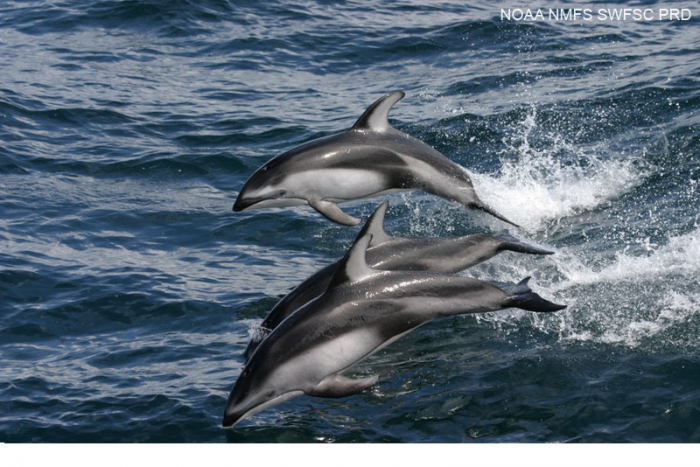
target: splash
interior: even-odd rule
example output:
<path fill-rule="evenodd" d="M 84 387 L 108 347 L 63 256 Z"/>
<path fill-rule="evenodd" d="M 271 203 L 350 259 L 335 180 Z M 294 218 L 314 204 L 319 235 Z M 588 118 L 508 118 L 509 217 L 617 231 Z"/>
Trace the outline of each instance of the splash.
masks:
<path fill-rule="evenodd" d="M 666 244 L 661 246 L 651 246 L 649 239 L 644 239 L 637 249 L 647 254 L 641 254 L 630 253 L 631 247 L 616 254 L 612 262 L 602 267 L 591 267 L 585 264 L 572 249 L 565 249 L 559 252 L 562 259 L 558 266 L 559 271 L 563 274 L 566 279 L 560 283 L 552 286 L 555 292 L 564 290 L 583 285 L 592 285 L 602 283 L 635 282 L 662 279 L 669 276 L 678 275 L 689 277 L 697 276 L 700 271 L 700 229 L 696 229 L 686 234 L 669 238 Z"/>
<path fill-rule="evenodd" d="M 506 147 L 501 153 L 503 159 L 515 155 L 515 160 L 505 160 L 498 175 L 471 174 L 481 198 L 500 212 L 529 231 L 541 231 L 547 223 L 595 208 L 625 193 L 642 182 L 646 173 L 638 167 L 640 160 L 614 160 L 604 155 L 609 151 L 601 146 L 583 147 L 570 143 L 565 136 L 555 132 L 539 135 L 544 131 L 538 127 L 536 107 L 532 107 L 528 115 L 515 129 L 515 133 L 504 141 Z M 533 134 L 536 130 L 539 136 L 535 143 Z"/>
<path fill-rule="evenodd" d="M 532 327 L 544 333 L 557 334 L 562 342 L 591 342 L 643 349 L 652 352 L 661 348 L 690 349 L 696 350 L 700 341 L 700 280 L 700 227 L 687 233 L 669 238 L 664 245 L 648 248 L 649 242 L 644 239 L 637 249 L 628 248 L 614 255 L 602 264 L 600 258 L 588 251 L 582 251 L 581 246 L 561 249 L 556 254 L 534 264 L 531 258 L 498 256 L 490 264 L 474 271 L 481 277 L 505 282 L 534 272 L 533 288 L 544 296 L 568 305 L 569 309 L 552 315 L 535 315 L 518 311 L 490 314 L 480 318 L 506 332 L 517 329 L 525 319 Z"/>
<path fill-rule="evenodd" d="M 529 321 L 532 328 L 547 334 L 557 334 L 562 342 L 588 342 L 654 351 L 661 348 L 696 349 L 700 340 L 700 306 L 698 290 L 700 266 L 700 227 L 696 224 L 691 230 L 679 235 L 647 237 L 637 231 L 630 232 L 630 240 L 617 251 L 613 250 L 620 242 L 595 241 L 582 230 L 580 239 L 558 249 L 557 254 L 534 263 L 535 259 L 516 256 L 501 256 L 469 272 L 485 279 L 511 283 L 527 275 L 533 275 L 533 288 L 547 298 L 570 305 L 567 310 L 550 316 L 528 314 L 518 311 L 490 315 L 480 318 L 506 332 L 516 332 L 523 320 Z M 497 210 L 521 225 L 532 235 L 546 238 L 550 227 L 565 222 L 565 218 L 601 209 L 607 205 L 619 207 L 618 199 L 644 183 L 651 174 L 658 171 L 645 163 L 645 150 L 625 154 L 626 159 L 612 157 L 612 150 L 604 145 L 576 146 L 560 133 L 546 131 L 539 122 L 536 108 L 532 107 L 510 136 L 505 138 L 501 170 L 495 175 L 471 174 L 480 196 Z M 639 225 L 626 227 L 624 222 L 616 224 L 618 229 L 640 229 Z M 618 213 L 618 218 L 609 220 L 612 225 L 627 215 Z M 636 211 L 641 207 L 632 205 L 632 210 Z"/>
<path fill-rule="evenodd" d="M 586 312 L 590 316 L 578 318 L 573 322 L 572 330 L 585 328 L 589 331 L 588 335 L 572 332 L 568 338 L 575 340 L 593 339 L 604 343 L 625 345 L 634 348 L 641 346 L 651 350 L 660 347 L 686 347 L 697 348 L 698 338 L 697 320 L 700 316 L 700 296 L 697 292 L 699 283 L 698 278 L 700 271 L 700 228 L 686 234 L 669 238 L 666 244 L 655 249 L 637 248 L 633 254 L 629 249 L 616 254 L 612 262 L 602 267 L 587 267 L 581 260 L 571 260 L 571 254 L 565 255 L 559 269 L 567 279 L 553 287 L 561 295 L 576 299 L 581 312 Z"/>

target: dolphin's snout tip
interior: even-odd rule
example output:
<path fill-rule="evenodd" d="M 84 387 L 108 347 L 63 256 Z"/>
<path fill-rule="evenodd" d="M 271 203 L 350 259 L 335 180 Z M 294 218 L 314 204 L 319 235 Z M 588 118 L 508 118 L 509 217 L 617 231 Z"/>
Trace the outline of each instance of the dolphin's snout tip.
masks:
<path fill-rule="evenodd" d="M 238 196 L 235 201 L 232 207 L 232 210 L 235 212 L 241 211 L 242 209 L 242 205 L 241 198 L 242 197 Z"/>
<path fill-rule="evenodd" d="M 233 205 L 232 210 L 235 212 L 239 212 L 244 210 L 252 205 L 253 203 L 249 200 L 239 195 Z"/>
<path fill-rule="evenodd" d="M 222 422 L 222 428 L 226 429 L 230 429 L 231 428 L 240 420 L 240 415 L 235 413 L 225 413 Z"/>

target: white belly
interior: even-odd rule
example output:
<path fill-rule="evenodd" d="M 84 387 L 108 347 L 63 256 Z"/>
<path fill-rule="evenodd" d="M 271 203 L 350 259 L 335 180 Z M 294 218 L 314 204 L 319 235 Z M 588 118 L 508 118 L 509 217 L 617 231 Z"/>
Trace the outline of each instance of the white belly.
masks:
<path fill-rule="evenodd" d="M 386 189 L 385 178 L 378 172 L 361 169 L 328 169 L 320 171 L 308 171 L 288 176 L 284 184 L 289 187 L 289 191 L 307 198 L 317 198 L 330 200 L 336 202 L 351 200 L 371 196 Z"/>
<path fill-rule="evenodd" d="M 277 368 L 271 376 L 271 385 L 278 388 L 309 390 L 326 377 L 339 373 L 361 360 L 382 344 L 376 333 L 371 330 L 362 329 L 342 335 L 323 344 L 317 346 L 301 354 Z"/>

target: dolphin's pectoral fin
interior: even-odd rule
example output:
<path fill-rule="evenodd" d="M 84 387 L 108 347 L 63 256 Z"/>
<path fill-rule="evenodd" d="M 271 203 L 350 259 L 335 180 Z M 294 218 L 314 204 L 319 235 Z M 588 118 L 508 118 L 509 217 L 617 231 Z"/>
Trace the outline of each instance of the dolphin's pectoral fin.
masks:
<path fill-rule="evenodd" d="M 370 387 L 378 380 L 378 376 L 376 375 L 360 379 L 352 379 L 339 375 L 334 375 L 325 378 L 311 390 L 306 392 L 310 396 L 330 398 L 339 398 L 357 394 Z"/>
<path fill-rule="evenodd" d="M 312 199 L 308 201 L 309 205 L 330 220 L 345 225 L 354 226 L 360 223 L 360 219 L 351 216 L 342 211 L 336 203 L 329 201 L 318 199 Z"/>

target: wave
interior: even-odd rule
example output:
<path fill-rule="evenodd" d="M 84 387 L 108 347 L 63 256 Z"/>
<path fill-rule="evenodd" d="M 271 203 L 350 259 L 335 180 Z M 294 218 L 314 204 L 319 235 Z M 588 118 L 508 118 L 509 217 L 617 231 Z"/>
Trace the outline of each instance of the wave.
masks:
<path fill-rule="evenodd" d="M 65 6 L 60 3 L 46 5 L 42 4 L 37 8 L 24 7 L 14 12 L 13 19 L 13 26 L 24 33 L 38 35 L 90 27 L 129 29 L 141 29 L 145 27 L 157 30 L 159 35 L 167 37 L 178 37 L 201 34 L 206 30 L 200 26 L 200 22 L 217 22 L 231 15 L 233 6 L 230 2 L 213 0 L 198 2 L 187 0 L 167 1 L 147 0 L 83 2 L 83 8 L 77 8 L 73 5 Z"/>

